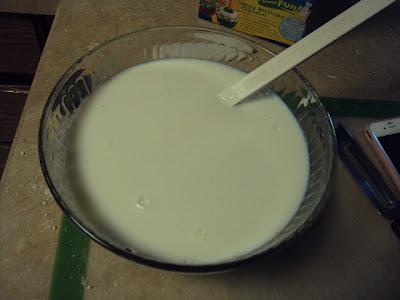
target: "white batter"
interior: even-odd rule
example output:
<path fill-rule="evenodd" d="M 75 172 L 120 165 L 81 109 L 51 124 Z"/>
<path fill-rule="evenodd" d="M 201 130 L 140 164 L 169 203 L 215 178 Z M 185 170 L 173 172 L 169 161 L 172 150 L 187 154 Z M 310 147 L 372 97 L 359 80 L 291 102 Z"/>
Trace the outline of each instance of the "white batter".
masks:
<path fill-rule="evenodd" d="M 124 71 L 102 86 L 82 108 L 76 128 L 73 146 L 78 160 L 74 162 L 78 167 L 77 174 L 86 190 L 93 210 L 105 228 L 129 247 L 158 260 L 185 264 L 210 264 L 229 260 L 250 252 L 275 236 L 291 219 L 302 201 L 308 178 L 308 156 L 306 144 L 300 127 L 284 103 L 276 96 L 242 104 L 232 108 L 223 105 L 217 97 L 219 92 L 242 77 L 244 73 L 218 63 L 192 59 L 170 59 L 143 64 Z"/>

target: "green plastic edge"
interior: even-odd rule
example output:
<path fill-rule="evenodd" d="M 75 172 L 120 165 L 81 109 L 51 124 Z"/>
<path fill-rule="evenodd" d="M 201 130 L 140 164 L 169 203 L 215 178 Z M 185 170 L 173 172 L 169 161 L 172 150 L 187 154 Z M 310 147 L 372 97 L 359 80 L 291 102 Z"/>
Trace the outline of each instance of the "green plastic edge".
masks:
<path fill-rule="evenodd" d="M 63 214 L 61 222 L 58 242 L 54 264 L 49 295 L 49 299 L 55 299 L 59 300 L 68 299 L 82 299 L 84 294 L 86 270 L 88 260 L 90 239 Z M 400 115 L 400 101 L 368 100 L 349 99 L 326 97 L 320 97 L 321 101 L 327 110 L 332 116 L 337 117 L 374 118 L 392 118 Z"/>
<path fill-rule="evenodd" d="M 66 299 L 71 300 L 83 298 L 85 285 L 86 272 L 89 250 L 90 239 L 75 225 L 63 214 L 61 221 L 57 248 L 54 262 L 50 288 L 49 293 L 49 299 L 60 300 Z"/>
<path fill-rule="evenodd" d="M 320 97 L 321 101 L 327 110 L 332 116 L 337 117 L 367 118 L 380 118 L 384 119 L 387 118 L 391 118 L 400 116 L 400 101 L 373 100 L 351 99 L 340 98 L 324 97 Z"/>

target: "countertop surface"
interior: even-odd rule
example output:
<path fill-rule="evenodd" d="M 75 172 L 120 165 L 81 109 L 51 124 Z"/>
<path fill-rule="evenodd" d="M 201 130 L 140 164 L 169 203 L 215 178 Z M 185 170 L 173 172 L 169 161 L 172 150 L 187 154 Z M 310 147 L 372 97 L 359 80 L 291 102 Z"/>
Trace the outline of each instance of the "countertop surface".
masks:
<path fill-rule="evenodd" d="M 236 271 L 213 275 L 192 276 L 148 268 L 114 255 L 91 241 L 85 284 L 91 287 L 85 290 L 85 297 L 94 299 L 125 298 L 211 299 L 346 299 L 400 299 L 400 242 L 393 233 L 387 221 L 380 217 L 343 165 L 339 161 L 332 195 L 319 220 L 303 238 L 283 252 Z M 48 297 L 61 213 L 46 185 L 40 167 L 37 149 L 39 121 L 46 100 L 57 81 L 70 65 L 89 50 L 103 42 L 127 32 L 149 27 L 173 25 L 195 25 L 220 28 L 197 18 L 197 1 L 68 0 L 61 2 L 32 86 L 14 141 L 7 165 L 0 183 L 0 299 L 40 299 Z M 321 96 L 362 99 L 399 100 L 400 56 L 400 4 L 396 3 L 298 67 Z M 368 120 L 343 119 L 342 122 L 350 128 L 363 145 L 362 130 Z"/>

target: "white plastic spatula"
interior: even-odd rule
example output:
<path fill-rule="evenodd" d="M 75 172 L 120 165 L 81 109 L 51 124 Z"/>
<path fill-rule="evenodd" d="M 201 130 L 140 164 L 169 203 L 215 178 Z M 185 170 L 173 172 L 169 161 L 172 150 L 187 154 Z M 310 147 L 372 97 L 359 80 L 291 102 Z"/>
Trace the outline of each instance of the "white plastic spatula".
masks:
<path fill-rule="evenodd" d="M 224 90 L 218 95 L 226 105 L 231 106 L 236 104 L 296 66 L 363 22 L 383 9 L 397 0 L 362 0 L 357 3 L 342 13 L 285 50 L 245 76 L 240 80 Z"/>

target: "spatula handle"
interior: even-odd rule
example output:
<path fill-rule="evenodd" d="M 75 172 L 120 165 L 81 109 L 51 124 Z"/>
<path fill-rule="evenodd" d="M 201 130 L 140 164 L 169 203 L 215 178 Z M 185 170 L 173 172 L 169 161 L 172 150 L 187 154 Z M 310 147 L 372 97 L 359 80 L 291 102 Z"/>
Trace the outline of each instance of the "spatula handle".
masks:
<path fill-rule="evenodd" d="M 363 22 L 397 0 L 362 0 L 357 3 L 296 43 L 245 76 L 240 80 L 220 93 L 219 96 L 226 105 L 233 106 L 258 90 L 293 68 L 331 43 Z"/>

